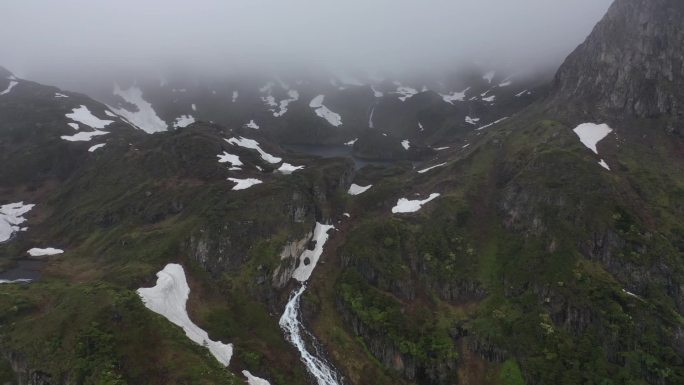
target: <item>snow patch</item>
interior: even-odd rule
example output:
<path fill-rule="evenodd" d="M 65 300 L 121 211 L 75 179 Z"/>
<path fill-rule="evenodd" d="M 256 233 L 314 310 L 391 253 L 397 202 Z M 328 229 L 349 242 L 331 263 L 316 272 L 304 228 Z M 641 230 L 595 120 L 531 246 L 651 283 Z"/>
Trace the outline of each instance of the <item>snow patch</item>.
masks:
<path fill-rule="evenodd" d="M 69 126 L 76 130 L 79 130 L 79 126 L 78 123 L 76 123 L 70 122 L 72 123 L 67 123 Z"/>
<path fill-rule="evenodd" d="M 325 225 L 317 222 L 314 231 L 312 241 L 315 242 L 314 250 L 304 250 L 299 258 L 299 264 L 291 276 L 293 278 L 301 282 L 307 281 L 310 277 L 323 251 L 324 246 L 329 236 L 327 232 L 335 227 L 331 225 Z"/>
<path fill-rule="evenodd" d="M 354 139 L 349 141 L 343 144 L 346 146 L 353 146 L 358 140 L 358 138 L 356 138 Z"/>
<path fill-rule="evenodd" d="M 493 95 L 486 97 L 481 97 L 482 101 L 488 102 L 492 102 L 495 101 L 496 97 L 495 95 Z"/>
<path fill-rule="evenodd" d="M 195 122 L 195 120 L 193 116 L 189 115 L 182 115 L 175 119 L 174 124 L 173 123 L 174 128 L 183 128 Z"/>
<path fill-rule="evenodd" d="M 237 178 L 227 178 L 228 180 L 233 182 L 237 184 L 231 189 L 234 190 L 241 190 L 249 188 L 255 185 L 263 183 L 262 181 L 254 178 L 239 179 Z"/>
<path fill-rule="evenodd" d="M 94 137 L 96 136 L 108 134 L 109 132 L 97 130 L 93 130 L 95 131 L 87 132 L 80 132 L 74 135 L 68 136 L 61 136 L 60 138 L 64 140 L 73 142 L 80 141 L 89 141 Z"/>
<path fill-rule="evenodd" d="M 93 152 L 100 148 L 104 147 L 107 144 L 105 143 L 100 143 L 102 144 L 98 144 L 91 146 L 88 150 L 89 152 Z"/>
<path fill-rule="evenodd" d="M 234 104 L 237 100 L 239 96 L 239 92 L 237 90 L 232 92 L 232 101 Z"/>
<path fill-rule="evenodd" d="M 18 83 L 19 82 L 14 81 L 10 81 L 7 89 L 4 90 L 0 92 L 0 96 L 8 94 Z"/>
<path fill-rule="evenodd" d="M 73 108 L 71 113 L 67 113 L 65 116 L 70 119 L 74 121 L 96 129 L 102 129 L 114 122 L 111 120 L 104 120 L 97 117 L 93 115 L 85 105 L 82 105 L 76 108 Z"/>
<path fill-rule="evenodd" d="M 373 93 L 375 98 L 382 98 L 384 95 L 384 93 L 380 91 L 379 91 L 373 86 L 371 86 L 371 89 Z"/>
<path fill-rule="evenodd" d="M 480 127 L 475 130 L 482 130 L 489 127 L 493 126 L 507 119 L 508 119 L 508 117 L 504 117 L 486 125 Z"/>
<path fill-rule="evenodd" d="M 200 328 L 191 321 L 187 312 L 186 305 L 190 291 L 182 266 L 177 264 L 168 264 L 157 275 L 156 286 L 149 288 L 141 288 L 136 291 L 146 307 L 156 313 L 161 315 L 174 324 L 181 327 L 188 338 L 199 345 L 206 346 L 214 357 L 225 366 L 229 366 L 233 351 L 233 344 L 225 344 L 219 341 L 214 341 L 209 338 L 208 333 Z"/>
<path fill-rule="evenodd" d="M 573 130 L 579 138 L 582 143 L 588 148 L 596 154 L 598 154 L 597 147 L 596 149 L 597 144 L 607 136 L 613 130 L 606 124 L 584 123 L 579 125 Z"/>
<path fill-rule="evenodd" d="M 279 172 L 287 175 L 293 173 L 293 172 L 304 168 L 304 166 L 295 166 L 291 164 L 287 163 L 283 163 L 277 170 Z"/>
<path fill-rule="evenodd" d="M 342 119 L 340 115 L 332 111 L 327 107 L 323 105 L 325 95 L 319 95 L 312 99 L 309 105 L 312 109 L 313 108 L 318 116 L 325 119 L 332 125 L 336 127 L 342 125 Z"/>
<path fill-rule="evenodd" d="M 466 123 L 474 125 L 478 123 L 480 120 L 480 118 L 475 118 L 468 116 L 466 116 L 465 121 Z"/>
<path fill-rule="evenodd" d="M 529 93 L 529 91 L 527 90 L 523 90 L 523 91 L 515 95 L 515 97 L 520 97 L 524 95 L 525 93 Z"/>
<path fill-rule="evenodd" d="M 247 381 L 248 385 L 270 385 L 270 384 L 267 380 L 257 377 L 253 375 L 248 371 L 243 369 L 242 373 L 247 379 Z"/>
<path fill-rule="evenodd" d="M 410 144 L 409 140 L 402 140 L 401 144 L 402 146 L 405 150 L 409 150 L 410 146 Z"/>
<path fill-rule="evenodd" d="M 609 171 L 611 171 L 611 170 L 609 166 L 605 161 L 605 160 L 602 159 L 598 162 L 600 166 Z"/>
<path fill-rule="evenodd" d="M 450 148 L 449 146 L 446 146 L 442 147 L 434 148 L 434 150 L 439 151 L 445 150 Z"/>
<path fill-rule="evenodd" d="M 425 173 L 431 170 L 436 168 L 445 166 L 448 163 L 446 162 L 445 162 L 417 171 L 420 175 L 421 174 Z"/>
<path fill-rule="evenodd" d="M 253 119 L 251 120 L 246 125 L 245 123 L 245 127 L 255 129 L 259 129 L 260 127 Z"/>
<path fill-rule="evenodd" d="M 367 186 L 361 186 L 356 184 L 352 184 L 349 189 L 348 192 L 349 195 L 357 195 L 361 194 L 365 192 L 372 187 L 372 184 Z"/>
<path fill-rule="evenodd" d="M 60 93 L 55 93 L 54 96 L 56 98 L 68 98 L 68 95 L 67 95 Z"/>
<path fill-rule="evenodd" d="M 259 144 L 256 140 L 248 139 L 243 137 L 237 138 L 234 137 L 230 139 L 225 139 L 228 143 L 239 146 L 244 148 L 253 149 L 257 151 L 261 155 L 262 159 L 269 163 L 274 164 L 281 162 L 282 159 L 274 156 L 266 152 L 261 149 Z"/>
<path fill-rule="evenodd" d="M 9 240 L 14 233 L 20 231 L 24 231 L 28 228 L 18 226 L 26 221 L 24 215 L 30 211 L 35 205 L 33 204 L 25 204 L 22 202 L 17 202 L 15 203 L 11 203 L 0 206 L 0 243 Z"/>
<path fill-rule="evenodd" d="M 496 73 L 495 71 L 490 71 L 483 75 L 482 79 L 487 80 L 490 85 Z"/>
<path fill-rule="evenodd" d="M 423 200 L 409 200 L 405 198 L 400 198 L 397 203 L 392 209 L 392 213 L 407 213 L 416 212 L 421 209 L 423 205 L 427 203 L 440 196 L 440 193 L 432 193 L 427 199 Z"/>
<path fill-rule="evenodd" d="M 32 248 L 27 251 L 27 253 L 31 256 L 47 256 L 56 255 L 64 253 L 64 251 L 63 250 L 50 247 L 46 248 Z"/>
<path fill-rule="evenodd" d="M 245 165 L 240 161 L 239 156 L 231 154 L 225 151 L 224 150 L 223 154 L 219 154 L 217 155 L 219 164 L 220 163 L 230 163 L 233 168 L 238 168 L 239 170 L 239 167 Z"/>
<path fill-rule="evenodd" d="M 192 104 L 191 105 L 192 110 L 196 112 L 197 110 L 196 106 L 194 103 Z"/>
<path fill-rule="evenodd" d="M 397 87 L 396 94 L 401 95 L 397 98 L 403 102 L 417 94 L 419 94 L 417 90 L 411 87 L 403 86 Z"/>
<path fill-rule="evenodd" d="M 462 91 L 458 92 L 456 91 L 452 92 L 449 94 L 440 94 L 440 95 L 444 101 L 445 102 L 453 105 L 455 101 L 463 101 L 465 100 L 466 92 L 471 88 L 469 87 L 468 87 Z"/>
<path fill-rule="evenodd" d="M 110 107 L 115 113 L 125 118 L 138 128 L 147 133 L 163 132 L 167 130 L 167 123 L 158 117 L 151 104 L 144 99 L 140 88 L 133 86 L 126 90 L 121 89 L 115 83 L 114 95 L 121 97 L 125 101 L 136 106 L 137 111 L 133 112 L 123 108 L 114 108 Z"/>

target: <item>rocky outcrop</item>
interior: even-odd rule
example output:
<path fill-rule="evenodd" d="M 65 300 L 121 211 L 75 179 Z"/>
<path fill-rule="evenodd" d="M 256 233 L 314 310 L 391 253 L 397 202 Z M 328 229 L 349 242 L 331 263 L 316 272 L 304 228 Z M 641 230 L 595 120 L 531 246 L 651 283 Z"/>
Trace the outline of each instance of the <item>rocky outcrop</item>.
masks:
<path fill-rule="evenodd" d="M 583 118 L 599 118 L 619 119 L 625 117 L 648 118 L 663 118 L 669 131 L 684 135 L 684 27 L 684 3 L 679 0 L 616 0 L 605 16 L 597 25 L 591 34 L 566 60 L 557 73 L 552 94 L 553 103 L 564 109 L 571 108 Z"/>
<path fill-rule="evenodd" d="M 16 374 L 16 385 L 56 385 L 64 382 L 54 380 L 50 374 L 44 372 L 30 367 L 29 364 L 24 356 L 15 352 L 3 351 L 2 353 L 2 357 L 9 362 L 13 370 Z"/>
<path fill-rule="evenodd" d="M 313 232 L 309 232 L 302 238 L 298 240 L 293 240 L 285 245 L 280 255 L 280 263 L 273 272 L 271 282 L 273 287 L 277 289 L 282 289 L 287 284 L 296 268 L 299 256 L 306 250 L 313 235 Z"/>

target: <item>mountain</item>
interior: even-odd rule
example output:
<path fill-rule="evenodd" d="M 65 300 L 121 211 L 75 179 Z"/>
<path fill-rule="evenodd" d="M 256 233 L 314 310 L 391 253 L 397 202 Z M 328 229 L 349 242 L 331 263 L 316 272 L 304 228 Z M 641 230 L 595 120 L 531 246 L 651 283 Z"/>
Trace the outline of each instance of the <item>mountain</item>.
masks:
<path fill-rule="evenodd" d="M 684 64 L 684 32 L 681 27 L 681 21 L 684 16 L 684 5 L 678 0 L 659 0 L 655 1 L 641 0 L 619 0 L 614 2 L 603 19 L 597 25 L 592 33 L 567 59 L 558 71 L 554 83 L 554 91 L 558 103 L 572 103 L 584 117 L 605 116 L 616 118 L 623 116 L 660 120 L 664 128 L 680 135 L 684 132 Z"/>
<path fill-rule="evenodd" d="M 516 79 L 479 70 L 442 89 L 405 80 L 312 81 L 248 79 L 241 82 L 183 84 L 181 79 L 122 86 L 90 98 L 3 75 L 18 84 L 0 98 L 0 137 L 5 150 L 0 185 L 0 222 L 10 234 L 0 245 L 0 355 L 0 381 L 18 384 L 276 384 L 430 385 L 465 384 L 681 384 L 684 378 L 684 147 L 674 107 L 680 95 L 679 78 L 682 26 L 676 23 L 678 2 L 617 0 L 589 37 L 562 65 L 551 84 L 528 89 L 535 81 L 510 88 Z M 60 136 L 98 129 L 107 132 L 88 143 L 73 143 Z M 298 95 L 278 117 L 283 100 L 293 98 Z M 331 144 L 348 150 L 330 152 Z M 663 81 L 670 67 L 672 83 Z"/>

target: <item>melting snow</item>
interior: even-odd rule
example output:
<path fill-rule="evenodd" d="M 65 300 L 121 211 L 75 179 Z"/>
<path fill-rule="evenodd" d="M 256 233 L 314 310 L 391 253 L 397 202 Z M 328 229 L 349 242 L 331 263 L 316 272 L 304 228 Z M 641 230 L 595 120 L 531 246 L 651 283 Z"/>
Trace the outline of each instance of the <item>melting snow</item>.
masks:
<path fill-rule="evenodd" d="M 261 182 L 263 181 L 253 178 L 240 179 L 236 178 L 227 178 L 228 180 L 233 182 L 237 184 L 231 189 L 234 190 L 241 190 L 246 189 L 255 185 L 263 183 Z"/>
<path fill-rule="evenodd" d="M 239 139 L 234 137 L 230 139 L 225 139 L 228 143 L 239 146 L 244 148 L 253 149 L 259 152 L 263 160 L 272 164 L 279 163 L 282 159 L 267 153 L 261 149 L 257 141 L 241 137 Z"/>
<path fill-rule="evenodd" d="M 405 198 L 400 198 L 397 203 L 392 209 L 392 213 L 407 213 L 416 212 L 421 209 L 423 205 L 427 203 L 440 196 L 440 193 L 432 193 L 427 199 L 423 200 L 409 200 Z"/>
<path fill-rule="evenodd" d="M 579 125 L 573 130 L 578 136 L 581 142 L 588 148 L 595 153 L 598 154 L 596 146 L 598 142 L 605 138 L 613 130 L 606 124 L 583 123 Z"/>
<path fill-rule="evenodd" d="M 111 120 L 103 120 L 93 115 L 85 105 L 81 105 L 81 106 L 73 109 L 72 112 L 65 115 L 68 118 L 74 121 L 96 129 L 101 129 L 114 122 Z"/>
<path fill-rule="evenodd" d="M 417 94 L 418 92 L 417 90 L 411 87 L 403 86 L 401 86 L 397 88 L 396 93 L 402 96 L 397 97 L 403 102 Z"/>
<path fill-rule="evenodd" d="M 270 385 L 270 384 L 267 380 L 257 377 L 253 375 L 248 371 L 243 369 L 242 373 L 247 379 L 247 381 L 248 385 Z"/>
<path fill-rule="evenodd" d="M 365 192 L 372 187 L 372 184 L 367 186 L 361 186 L 356 184 L 352 184 L 348 190 L 348 194 L 353 195 L 357 195 L 361 194 Z"/>
<path fill-rule="evenodd" d="M 417 171 L 418 173 L 422 174 L 427 172 L 433 169 L 444 166 L 448 163 L 446 162 L 439 164 Z"/>
<path fill-rule="evenodd" d="M 95 136 L 104 135 L 110 133 L 108 132 L 97 130 L 93 130 L 95 131 L 87 132 L 80 132 L 74 135 L 68 136 L 61 136 L 61 139 L 68 141 L 74 142 L 77 141 L 89 141 Z"/>
<path fill-rule="evenodd" d="M 410 146 L 410 144 L 409 140 L 402 140 L 401 144 L 402 146 L 405 150 L 409 150 Z"/>
<path fill-rule="evenodd" d="M 332 125 L 336 127 L 342 125 L 342 119 L 340 115 L 332 111 L 327 107 L 323 105 L 324 95 L 319 95 L 312 99 L 310 103 L 310 107 L 314 109 L 317 115 L 325 119 Z"/>
<path fill-rule="evenodd" d="M 181 115 L 181 116 L 175 119 L 174 124 L 173 123 L 174 128 L 183 128 L 195 122 L 195 120 L 193 116 L 189 115 Z"/>
<path fill-rule="evenodd" d="M 163 316 L 169 321 L 183 329 L 187 337 L 197 344 L 206 346 L 218 361 L 225 366 L 229 366 L 233 351 L 233 344 L 225 344 L 219 341 L 214 341 L 209 338 L 208 333 L 200 328 L 191 321 L 186 310 L 186 305 L 190 291 L 182 266 L 177 264 L 169 264 L 156 274 L 158 278 L 155 286 L 150 288 L 141 288 L 136 291 L 146 307 L 154 312 Z"/>
<path fill-rule="evenodd" d="M 8 88 L 3 91 L 0 92 L 0 96 L 8 94 L 18 83 L 19 82 L 14 81 L 10 81 L 8 87 Z"/>
<path fill-rule="evenodd" d="M 460 92 L 455 91 L 449 94 L 440 94 L 440 95 L 445 102 L 451 104 L 455 104 L 452 102 L 457 101 L 461 101 L 465 100 L 466 92 L 471 88 L 469 87 Z"/>
<path fill-rule="evenodd" d="M 223 154 L 218 154 L 217 157 L 219 158 L 218 162 L 221 163 L 227 163 L 225 162 L 231 163 L 231 166 L 239 169 L 239 166 L 243 166 L 243 163 L 240 161 L 239 156 L 231 154 L 225 151 L 224 150 Z"/>
<path fill-rule="evenodd" d="M 487 80 L 490 85 L 496 73 L 495 71 L 490 71 L 481 77 L 485 80 Z"/>
<path fill-rule="evenodd" d="M 277 170 L 279 172 L 288 175 L 286 174 L 290 174 L 293 172 L 304 168 L 304 166 L 295 166 L 291 164 L 287 163 L 283 163 Z"/>
<path fill-rule="evenodd" d="M 25 204 L 22 202 L 18 202 L 14 203 L 11 203 L 0 206 L 0 243 L 9 240 L 13 233 L 20 231 L 25 231 L 27 227 L 19 227 L 19 225 L 25 222 L 24 214 L 30 211 L 35 205 L 33 204 Z"/>
<path fill-rule="evenodd" d="M 324 225 L 317 222 L 314 231 L 312 240 L 315 241 L 314 250 L 304 250 L 299 258 L 299 264 L 291 276 L 300 282 L 304 282 L 308 280 L 322 254 L 324 246 L 328 238 L 328 231 L 335 227 L 331 225 Z"/>
<path fill-rule="evenodd" d="M 48 256 L 60 254 L 64 253 L 64 251 L 63 250 L 50 247 L 46 248 L 32 248 L 27 251 L 27 253 L 31 256 Z"/>
<path fill-rule="evenodd" d="M 466 116 L 465 121 L 466 123 L 474 125 L 478 123 L 480 119 L 478 118 L 473 118 L 469 116 Z"/>
<path fill-rule="evenodd" d="M 100 148 L 104 147 L 107 144 L 105 143 L 100 143 L 102 144 L 98 144 L 91 146 L 88 150 L 89 152 L 93 152 Z"/>
<path fill-rule="evenodd" d="M 150 103 L 143 99 L 142 92 L 138 87 L 132 87 L 126 90 L 120 89 L 118 85 L 115 85 L 114 94 L 122 98 L 128 103 L 135 105 L 138 111 L 133 112 L 129 111 L 124 108 L 111 108 L 117 114 L 125 118 L 138 128 L 148 133 L 162 132 L 167 130 L 167 123 L 160 119 L 157 115 Z"/>
<path fill-rule="evenodd" d="M 509 118 L 507 117 L 503 117 L 505 118 L 502 118 L 486 125 L 480 127 L 475 130 L 482 130 L 489 127 L 493 126 Z"/>

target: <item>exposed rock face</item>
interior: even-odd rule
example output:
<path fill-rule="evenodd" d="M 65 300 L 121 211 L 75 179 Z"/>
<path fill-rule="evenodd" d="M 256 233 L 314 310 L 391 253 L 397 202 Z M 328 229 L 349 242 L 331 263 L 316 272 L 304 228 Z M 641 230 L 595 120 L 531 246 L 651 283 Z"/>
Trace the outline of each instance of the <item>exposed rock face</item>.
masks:
<path fill-rule="evenodd" d="M 677 0 L 616 0 L 588 38 L 568 57 L 557 73 L 554 84 L 553 99 L 556 105 L 568 104 L 579 109 L 581 115 L 588 118 L 604 117 L 617 119 L 623 116 L 642 118 L 666 118 L 668 131 L 684 134 L 684 27 L 684 2 Z"/>

